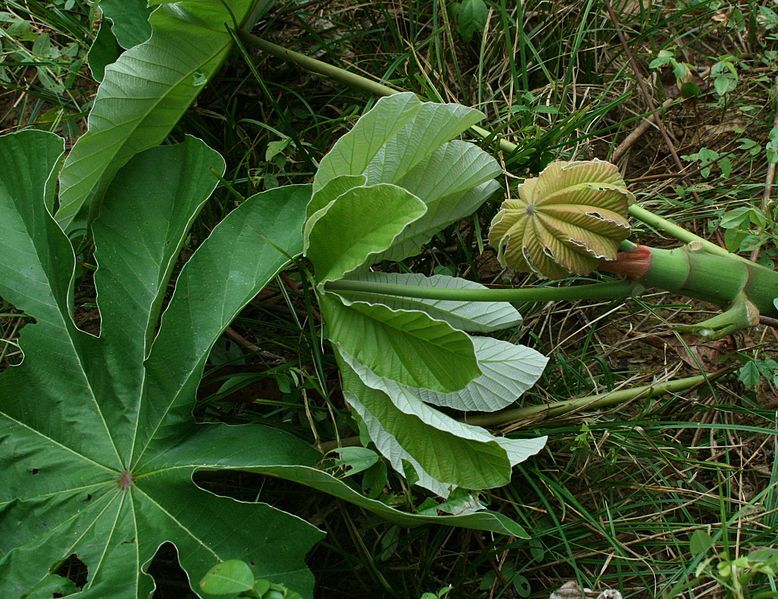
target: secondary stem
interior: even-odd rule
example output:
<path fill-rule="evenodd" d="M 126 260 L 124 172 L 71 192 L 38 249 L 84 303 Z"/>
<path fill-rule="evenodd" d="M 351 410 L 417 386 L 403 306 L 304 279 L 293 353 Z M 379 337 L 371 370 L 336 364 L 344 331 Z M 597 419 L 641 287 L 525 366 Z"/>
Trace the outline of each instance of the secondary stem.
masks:
<path fill-rule="evenodd" d="M 499 426 L 526 420 L 544 420 L 570 414 L 579 410 L 600 408 L 619 404 L 638 399 L 646 399 L 669 393 L 684 391 L 710 381 L 726 373 L 727 368 L 712 374 L 688 377 L 600 394 L 591 395 L 552 403 L 508 409 L 492 413 L 469 416 L 462 419 L 465 423 L 481 426 Z M 321 444 L 322 453 L 336 448 L 361 444 L 358 437 L 349 437 L 336 441 L 332 441 Z"/>
<path fill-rule="evenodd" d="M 689 231 L 663 218 L 636 204 L 632 204 L 629 208 L 630 215 L 647 224 L 656 228 L 664 231 L 677 239 L 686 243 L 697 242 L 703 246 L 710 253 L 725 256 L 732 256 L 732 254 L 725 249 L 704 239 Z"/>
<path fill-rule="evenodd" d="M 637 293 L 640 286 L 632 281 L 618 281 L 566 287 L 537 287 L 494 289 L 462 289 L 413 286 L 362 281 L 339 280 L 326 283 L 324 289 L 345 295 L 354 294 L 388 295 L 426 299 L 458 301 L 489 302 L 504 301 L 516 303 L 589 299 L 616 299 L 629 297 Z"/>
<path fill-rule="evenodd" d="M 322 61 L 283 47 L 258 37 L 245 31 L 240 31 L 239 35 L 242 41 L 247 44 L 288 62 L 295 64 L 308 71 L 316 73 L 377 96 L 386 96 L 401 93 L 406 90 L 396 89 Z M 518 149 L 516 145 L 505 139 L 496 137 L 499 147 L 503 152 L 511 153 Z M 479 137 L 486 139 L 495 137 L 495 135 L 487 130 L 474 125 L 470 129 Z"/>
<path fill-rule="evenodd" d="M 679 392 L 704 383 L 718 375 L 698 375 L 673 380 L 600 394 L 591 395 L 547 404 L 508 409 L 490 414 L 482 414 L 464 418 L 466 423 L 482 426 L 496 426 L 528 419 L 536 419 L 539 415 L 544 419 L 557 417 L 580 410 L 600 408 L 618 404 L 637 399 L 645 399 L 668 393 Z"/>

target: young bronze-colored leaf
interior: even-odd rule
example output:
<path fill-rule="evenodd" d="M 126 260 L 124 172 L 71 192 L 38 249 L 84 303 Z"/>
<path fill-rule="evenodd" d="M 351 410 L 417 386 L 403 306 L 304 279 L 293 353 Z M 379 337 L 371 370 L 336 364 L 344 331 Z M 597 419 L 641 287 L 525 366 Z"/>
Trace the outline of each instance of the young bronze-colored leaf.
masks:
<path fill-rule="evenodd" d="M 615 165 L 602 161 L 595 160 L 578 162 L 556 162 L 549 165 L 537 178 L 527 179 L 519 188 L 519 198 L 505 200 L 492 222 L 489 237 L 490 244 L 497 249 L 500 263 L 515 270 L 535 273 L 551 279 L 560 279 L 572 273 L 584 275 L 594 270 L 601 260 L 614 260 L 620 243 L 629 235 L 628 206 L 633 199 Z"/>

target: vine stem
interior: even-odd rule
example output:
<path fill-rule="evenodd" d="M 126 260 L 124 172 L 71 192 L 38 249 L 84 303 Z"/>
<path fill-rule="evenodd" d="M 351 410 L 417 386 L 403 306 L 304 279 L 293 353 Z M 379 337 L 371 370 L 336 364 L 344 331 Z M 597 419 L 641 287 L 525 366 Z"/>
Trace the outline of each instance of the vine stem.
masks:
<path fill-rule="evenodd" d="M 336 66 L 283 47 L 256 36 L 246 31 L 242 30 L 237 33 L 244 43 L 285 61 L 295 64 L 308 71 L 322 75 L 328 78 L 377 96 L 387 96 L 405 91 L 394 88 Z M 697 241 L 710 251 L 719 255 L 728 254 L 726 250 L 702 238 L 637 204 L 629 206 L 629 214 L 639 220 L 665 232 L 677 239 L 686 243 Z M 500 150 L 509 155 L 519 149 L 517 145 L 481 127 L 473 125 L 470 129 L 477 136 L 486 140 L 495 140 Z"/>
<path fill-rule="evenodd" d="M 377 96 L 387 96 L 400 93 L 406 90 L 393 88 L 371 79 L 356 74 L 336 66 L 283 47 L 258 37 L 246 31 L 240 30 L 238 34 L 244 43 L 285 61 L 295 64 L 308 71 L 322 75 L 328 78 Z M 503 152 L 512 153 L 517 149 L 517 145 L 510 142 L 481 127 L 473 125 L 470 130 L 482 139 L 495 139 Z"/>
<path fill-rule="evenodd" d="M 353 294 L 388 295 L 424 299 L 477 302 L 491 302 L 504 301 L 516 303 L 589 299 L 616 299 L 629 297 L 638 293 L 643 287 L 631 281 L 616 281 L 564 287 L 528 287 L 524 288 L 480 289 L 426 287 L 397 284 L 390 284 L 367 281 L 339 280 L 325 283 L 325 290 L 346 295 Z"/>
<path fill-rule="evenodd" d="M 582 410 L 606 407 L 638 399 L 647 399 L 661 395 L 683 391 L 701 385 L 729 372 L 729 369 L 723 369 L 713 373 L 681 378 L 663 382 L 549 403 L 508 409 L 492 413 L 484 413 L 463 418 L 462 421 L 472 425 L 485 426 L 500 426 L 527 420 L 539 421 L 563 416 Z M 321 450 L 325 453 L 339 447 L 360 445 L 359 437 L 349 437 L 336 441 L 321 443 Z"/>

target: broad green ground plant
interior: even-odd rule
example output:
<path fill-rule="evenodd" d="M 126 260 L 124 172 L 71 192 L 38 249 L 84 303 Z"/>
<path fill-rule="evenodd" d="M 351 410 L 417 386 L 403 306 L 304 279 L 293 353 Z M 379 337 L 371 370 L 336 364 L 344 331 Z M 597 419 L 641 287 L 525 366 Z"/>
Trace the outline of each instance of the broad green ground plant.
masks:
<path fill-rule="evenodd" d="M 62 162 L 64 141 L 52 134 L 31 130 L 0 136 L 0 296 L 32 319 L 20 335 L 23 362 L 0 373 L 0 595 L 12 597 L 75 596 L 149 597 L 155 588 L 147 568 L 161 543 L 171 542 L 196 594 L 207 592 L 215 563 L 245 586 L 229 591 L 263 597 L 272 592 L 312 597 L 314 581 L 304 562 L 307 551 L 324 535 L 315 526 L 273 506 L 221 497 L 193 482 L 197 471 L 242 470 L 291 480 L 350 502 L 404 526 L 433 522 L 528 538 L 527 532 L 507 517 L 485 510 L 474 492 L 455 515 L 401 512 L 320 468 L 322 453 L 288 432 L 265 426 L 194 422 L 192 411 L 205 364 L 213 345 L 243 307 L 291 263 L 306 273 L 318 300 L 323 328 L 339 366 L 343 393 L 365 438 L 409 481 L 443 499 L 508 484 L 514 466 L 543 450 L 546 437 L 500 438 L 478 424 L 513 404 L 541 375 L 547 359 L 537 351 L 490 336 L 522 322 L 513 302 L 633 296 L 649 285 L 713 301 L 726 312 L 687 329 L 714 339 L 778 314 L 778 275 L 772 270 L 737 257 L 637 207 L 615 167 L 604 162 L 556 163 L 520 187 L 518 198 L 506 199 L 488 236 L 504 266 L 554 279 L 606 269 L 628 279 L 550 288 L 492 289 L 460 278 L 409 273 L 402 260 L 416 255 L 435 234 L 500 196 L 500 164 L 480 146 L 459 139 L 467 131 L 493 142 L 493 136 L 476 125 L 484 115 L 460 105 L 423 102 L 413 95 L 366 84 L 366 89 L 384 95 L 323 158 L 311 184 L 282 187 L 249 197 L 223 219 L 173 276 L 190 228 L 226 170 L 223 158 L 197 138 L 160 146 L 233 49 L 252 39 L 237 31 L 251 25 L 268 4 L 249 0 L 157 2 L 120 3 L 102 0 L 103 23 L 89 58 L 100 85 L 85 132 Z M 93 239 L 99 330 L 84 331 L 77 327 L 73 295 L 79 272 L 73 240 Z M 629 215 L 665 229 L 687 245 L 668 251 L 629 243 Z M 81 588 L 57 573 L 61 565 L 76 556 L 88 573 Z M 259 40 L 257 46 L 323 72 L 328 70 Z M 341 71 L 336 77 L 361 86 L 362 79 Z M 517 149 L 504 139 L 495 145 L 505 152 Z"/>
<path fill-rule="evenodd" d="M 452 139 L 484 116 L 477 111 L 457 105 L 422 103 L 411 93 L 382 98 L 325 156 L 316 175 L 305 228 L 305 254 L 315 268 L 317 293 L 329 338 L 338 356 L 345 398 L 366 427 L 370 439 L 398 471 L 444 498 L 455 488 L 480 489 L 506 485 L 514 465 L 541 450 L 546 439 L 509 439 L 495 437 L 484 429 L 460 422 L 435 408 L 487 412 L 507 407 L 539 378 L 547 360 L 532 349 L 482 335 L 519 324 L 521 316 L 508 302 L 481 303 L 398 297 L 388 294 L 358 291 L 359 285 L 393 285 L 432 290 L 487 289 L 466 280 L 439 275 L 431 277 L 408 273 L 370 271 L 370 265 L 412 257 L 440 229 L 468 215 L 500 189 L 493 178 L 501 171 L 496 161 L 478 146 Z M 332 290 L 340 282 L 353 282 L 355 290 Z"/>

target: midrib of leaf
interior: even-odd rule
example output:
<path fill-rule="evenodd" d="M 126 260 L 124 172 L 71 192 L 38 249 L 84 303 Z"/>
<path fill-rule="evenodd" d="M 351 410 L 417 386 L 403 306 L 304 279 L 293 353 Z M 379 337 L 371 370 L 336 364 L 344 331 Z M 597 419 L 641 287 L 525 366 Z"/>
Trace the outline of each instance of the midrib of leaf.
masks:
<path fill-rule="evenodd" d="M 157 423 L 143 448 L 136 459 L 132 464 L 131 470 L 135 470 L 140 462 L 146 450 L 155 437 L 158 430 L 164 420 L 172 407 L 178 400 L 179 395 L 190 379 L 193 373 L 197 370 L 197 365 L 183 380 Z M 144 365 L 141 384 L 139 387 L 139 399 L 136 403 L 135 418 L 135 424 L 130 452 L 128 458 L 128 462 L 132 462 L 132 457 L 134 453 L 140 424 L 141 403 L 145 395 L 147 379 L 147 369 Z M 189 310 L 189 321 L 192 322 L 191 303 L 188 304 Z M 224 309 L 222 306 L 222 313 Z"/>
<path fill-rule="evenodd" d="M 106 537 L 105 543 L 100 558 L 95 566 L 92 567 L 89 572 L 89 587 L 96 580 L 116 530 L 118 521 L 121 515 L 123 506 L 128 492 L 119 492 L 120 498 L 120 503 L 116 510 L 116 513 L 113 524 L 111 527 L 110 532 Z M 139 546 L 138 541 L 134 545 Z M 94 522 L 98 522 L 96 518 Z"/>
<path fill-rule="evenodd" d="M 139 597 L 140 587 L 141 566 L 140 559 L 140 542 L 134 543 L 135 563 L 139 566 L 136 568 L 135 581 L 135 597 Z M 139 539 L 139 531 L 137 521 L 137 517 L 134 498 L 130 492 L 128 494 L 130 505 L 130 513 L 132 517 L 132 523 L 134 536 L 135 540 Z"/>
<path fill-rule="evenodd" d="M 107 485 L 113 482 L 107 480 L 87 485 L 54 491 L 47 493 L 34 495 L 36 499 L 54 497 L 62 494 L 73 493 Z M 16 500 L 10 500 L 8 501 L 0 502 L 0 509 L 10 504 Z"/>
<path fill-rule="evenodd" d="M 209 546 L 202 542 L 200 538 L 195 535 L 185 526 L 180 522 L 149 495 L 137 486 L 135 488 L 139 494 L 141 494 L 154 506 L 161 512 L 181 530 L 189 537 L 208 552 L 213 555 L 217 562 L 223 561 L 223 557 L 218 554 Z"/>

